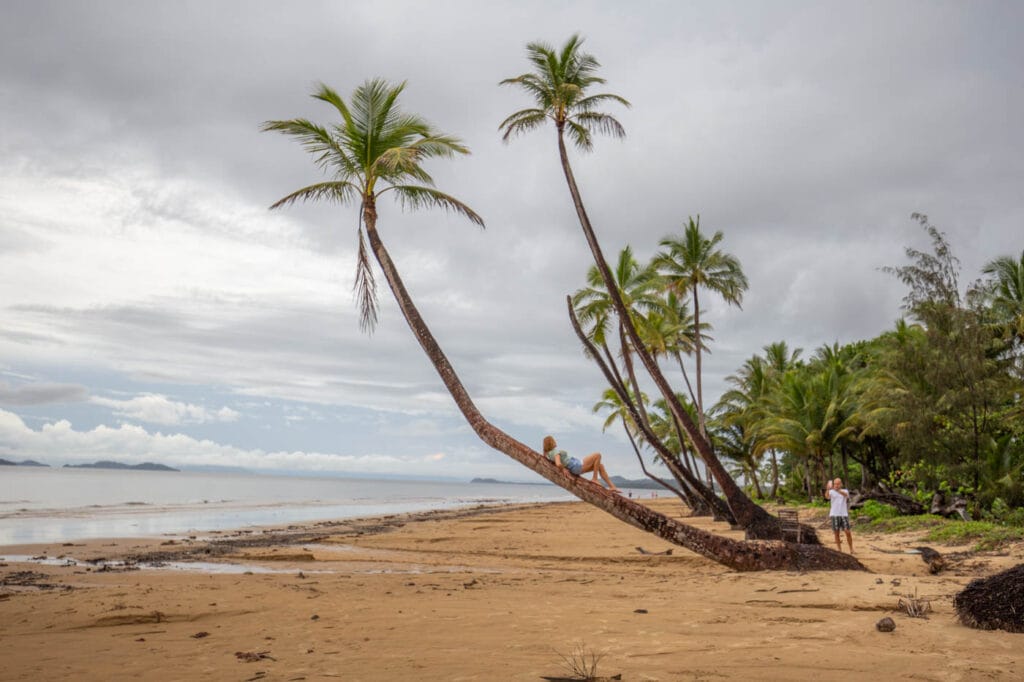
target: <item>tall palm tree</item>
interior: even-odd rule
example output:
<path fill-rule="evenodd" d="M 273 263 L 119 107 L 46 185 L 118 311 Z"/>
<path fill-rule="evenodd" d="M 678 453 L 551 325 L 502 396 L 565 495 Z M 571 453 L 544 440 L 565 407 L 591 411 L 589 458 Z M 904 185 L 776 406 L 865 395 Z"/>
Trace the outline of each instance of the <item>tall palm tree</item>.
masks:
<path fill-rule="evenodd" d="M 467 421 L 484 442 L 584 500 L 626 522 L 738 570 L 760 570 L 776 568 L 864 568 L 859 564 L 817 551 L 822 548 L 788 546 L 781 543 L 746 543 L 715 535 L 668 518 L 637 503 L 612 494 L 584 477 L 567 476 L 546 458 L 488 422 L 476 406 L 414 304 L 378 232 L 377 199 L 388 191 L 408 208 L 437 207 L 455 211 L 482 226 L 483 220 L 465 204 L 433 187 L 432 180 L 421 164 L 425 159 L 463 154 L 468 150 L 456 139 L 438 132 L 418 116 L 402 112 L 395 103 L 404 86 L 371 79 L 356 89 L 348 102 L 322 84 L 312 96 L 333 106 L 342 119 L 328 128 L 304 119 L 267 121 L 261 128 L 266 131 L 278 131 L 295 139 L 315 157 L 316 164 L 331 177 L 327 180 L 299 189 L 272 205 L 279 208 L 297 201 L 331 201 L 345 205 L 357 204 L 370 246 L 405 319 Z M 364 324 L 371 326 L 376 317 L 372 288 L 365 248 L 361 248 L 357 278 Z"/>
<path fill-rule="evenodd" d="M 665 278 L 667 286 L 678 294 L 688 292 L 691 296 L 695 326 L 699 328 L 701 321 L 700 290 L 704 289 L 719 294 L 727 304 L 741 306 L 743 293 L 748 287 L 747 279 L 737 258 L 717 248 L 723 238 L 722 231 L 717 231 L 709 238 L 701 233 L 699 216 L 695 219 L 691 217 L 686 226 L 682 237 L 666 237 L 659 243 L 664 250 L 656 256 L 654 262 L 659 271 Z M 695 348 L 695 376 L 699 425 L 702 433 L 706 436 L 706 419 L 703 402 L 702 383 L 702 357 L 704 345 L 698 336 Z"/>
<path fill-rule="evenodd" d="M 625 134 L 622 125 L 612 116 L 596 109 L 608 103 L 630 104 L 623 97 L 609 93 L 589 94 L 587 89 L 606 82 L 596 74 L 599 64 L 595 58 L 581 50 L 582 39 L 574 34 L 558 52 L 547 44 L 536 42 L 527 45 L 527 55 L 534 71 L 503 80 L 501 84 L 519 86 L 533 98 L 535 106 L 512 114 L 500 124 L 505 142 L 518 135 L 537 129 L 550 121 L 555 125 L 561 165 L 580 224 L 596 265 L 612 298 L 616 310 L 647 372 L 668 404 L 673 414 L 682 425 L 724 493 L 738 522 L 752 538 L 781 538 L 781 527 L 778 520 L 752 501 L 736 483 L 715 455 L 709 442 L 686 412 L 652 356 L 646 350 L 630 317 L 629 310 L 617 288 L 586 210 L 570 164 L 565 140 L 567 135 L 581 152 L 592 149 L 594 133 L 602 133 L 621 138 Z M 807 539 L 817 541 L 816 535 L 808 534 Z"/>

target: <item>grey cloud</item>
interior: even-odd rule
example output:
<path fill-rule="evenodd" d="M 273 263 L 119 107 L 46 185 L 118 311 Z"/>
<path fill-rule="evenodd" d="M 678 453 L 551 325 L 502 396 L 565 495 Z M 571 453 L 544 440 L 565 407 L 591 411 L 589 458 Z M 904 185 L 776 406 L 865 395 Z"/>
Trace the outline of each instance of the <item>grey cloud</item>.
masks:
<path fill-rule="evenodd" d="M 329 121 L 331 109 L 307 96 L 318 79 L 346 92 L 368 76 L 409 81 L 403 103 L 470 145 L 473 155 L 430 167 L 440 186 L 473 206 L 488 222 L 484 231 L 443 213 L 404 214 L 397 206 L 382 203 L 380 230 L 423 314 L 472 392 L 494 404 L 553 395 L 585 411 L 601 392 L 602 379 L 583 357 L 566 319 L 564 297 L 582 285 L 591 261 L 569 200 L 550 129 L 502 145 L 496 125 L 509 113 L 530 104 L 523 94 L 496 82 L 528 69 L 522 46 L 535 38 L 557 43 L 579 30 L 602 63 L 608 90 L 630 98 L 634 108 L 615 111 L 629 131 L 625 141 L 599 139 L 594 154 L 570 153 L 590 213 L 609 259 L 628 243 L 645 259 L 691 215 L 700 214 L 706 229 L 725 231 L 725 248 L 739 256 L 752 284 L 741 311 L 708 302 L 716 343 L 707 363 L 707 393 L 714 394 L 742 360 L 776 339 L 806 348 L 878 335 L 897 317 L 902 289 L 877 267 L 902 262 L 904 245 L 923 243 L 909 212 L 926 211 L 949 236 L 969 280 L 994 255 L 1019 252 L 1024 212 L 1017 189 L 1024 172 L 1024 48 L 1015 36 L 1024 8 L 1008 3 L 651 3 L 623 12 L 621 3 L 456 3 L 379 2 L 364 6 L 306 2 L 300 11 L 271 2 L 122 2 L 8 2 L 0 32 L 0 173 L 33 177 L 102 175 L 131 186 L 135 202 L 116 217 L 127 229 L 180 231 L 263 243 L 298 255 L 330 255 L 337 267 L 338 295 L 330 304 L 245 296 L 250 281 L 237 281 L 232 292 L 203 290 L 204 283 L 183 282 L 181 298 L 123 297 L 95 304 L 7 308 L 31 323 L 2 331 L 19 348 L 61 347 L 123 372 L 173 382 L 211 381 L 249 395 L 408 411 L 452 411 L 438 396 L 440 384 L 382 286 L 384 321 L 372 338 L 358 334 L 350 293 L 356 220 L 354 209 L 305 206 L 287 210 L 276 225 L 252 219 L 280 195 L 319 178 L 307 154 L 287 138 L 257 132 L 262 120 L 300 116 Z M 219 213 L 193 196 L 196 186 L 244 205 L 238 215 Z M 6 283 L 4 306 L 46 286 L 41 282 Z M 5 230 L 0 240 L 23 250 L 41 237 Z M 287 223 L 301 232 L 287 240 L 275 231 Z M 132 182 L 145 171 L 156 186 Z M 51 230 L 74 230 L 72 218 Z"/>
<path fill-rule="evenodd" d="M 30 406 L 82 402 L 88 398 L 88 392 L 86 388 L 80 385 L 51 383 L 35 383 L 13 386 L 0 382 L 0 405 L 15 406 Z"/>

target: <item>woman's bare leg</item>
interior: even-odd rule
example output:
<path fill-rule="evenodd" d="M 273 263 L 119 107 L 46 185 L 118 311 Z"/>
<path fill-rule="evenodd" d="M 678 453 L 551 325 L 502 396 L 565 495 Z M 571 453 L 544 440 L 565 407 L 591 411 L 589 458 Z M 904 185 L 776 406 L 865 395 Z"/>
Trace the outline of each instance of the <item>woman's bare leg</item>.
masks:
<path fill-rule="evenodd" d="M 596 482 L 599 475 L 605 482 L 609 490 L 618 490 L 610 479 L 605 468 L 601 462 L 602 457 L 600 453 L 596 452 L 588 456 L 583 460 L 581 473 L 593 472 L 592 481 Z"/>

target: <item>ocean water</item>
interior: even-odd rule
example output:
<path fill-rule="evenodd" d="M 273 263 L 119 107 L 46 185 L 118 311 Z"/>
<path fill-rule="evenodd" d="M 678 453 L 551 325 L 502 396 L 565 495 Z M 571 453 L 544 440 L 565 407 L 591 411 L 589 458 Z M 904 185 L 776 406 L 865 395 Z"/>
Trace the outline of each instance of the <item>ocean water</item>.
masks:
<path fill-rule="evenodd" d="M 378 515 L 489 504 L 557 501 L 575 499 L 557 486 L 540 484 L 499 484 L 322 477 L 300 477 L 226 473 L 165 472 L 81 469 L 10 467 L 0 467 L 0 545 L 64 542 L 93 538 L 148 537 Z"/>

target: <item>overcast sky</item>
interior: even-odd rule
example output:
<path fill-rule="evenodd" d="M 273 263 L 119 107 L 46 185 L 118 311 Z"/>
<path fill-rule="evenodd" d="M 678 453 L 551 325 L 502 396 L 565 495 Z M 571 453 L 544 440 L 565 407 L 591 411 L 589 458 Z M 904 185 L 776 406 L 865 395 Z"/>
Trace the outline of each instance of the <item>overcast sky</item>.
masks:
<path fill-rule="evenodd" d="M 626 140 L 598 139 L 594 153 L 571 156 L 588 209 L 609 258 L 629 244 L 643 261 L 697 213 L 706 232 L 723 231 L 723 248 L 739 258 L 751 284 L 740 311 L 705 296 L 715 339 L 706 367 L 706 394 L 712 402 L 742 361 L 775 340 L 806 349 L 874 337 L 899 317 L 903 286 L 878 268 L 904 262 L 903 248 L 928 244 L 910 213 L 922 211 L 947 235 L 970 281 L 988 259 L 1024 250 L 1024 46 L 1019 38 L 1024 6 L 1016 2 L 302 2 L 57 2 L 6 0 L 0 10 L 0 457 L 59 463 L 109 459 L 237 466 L 253 469 L 533 480 L 534 475 L 475 440 L 384 289 L 382 323 L 371 337 L 359 332 L 353 294 L 356 210 L 327 205 L 268 212 L 275 199 L 321 178 L 308 155 L 292 140 L 258 131 L 264 120 L 304 116 L 328 123 L 333 110 L 308 96 L 320 80 L 347 96 L 368 77 L 408 82 L 401 104 L 465 141 L 473 155 L 428 166 L 440 186 L 485 217 L 486 230 L 442 213 L 405 214 L 383 203 L 378 225 L 418 306 L 486 416 L 534 448 L 549 431 L 571 452 L 603 451 L 611 473 L 639 476 L 636 460 L 617 429 L 604 434 L 591 408 L 603 390 L 600 374 L 583 356 L 566 319 L 564 297 L 581 287 L 591 262 L 560 170 L 553 128 L 502 145 L 497 123 L 531 102 L 498 81 L 528 70 L 523 46 L 534 39 L 558 45 L 578 31 L 601 64 L 607 90 L 630 99 L 632 109 L 610 108 L 628 130 Z"/>

